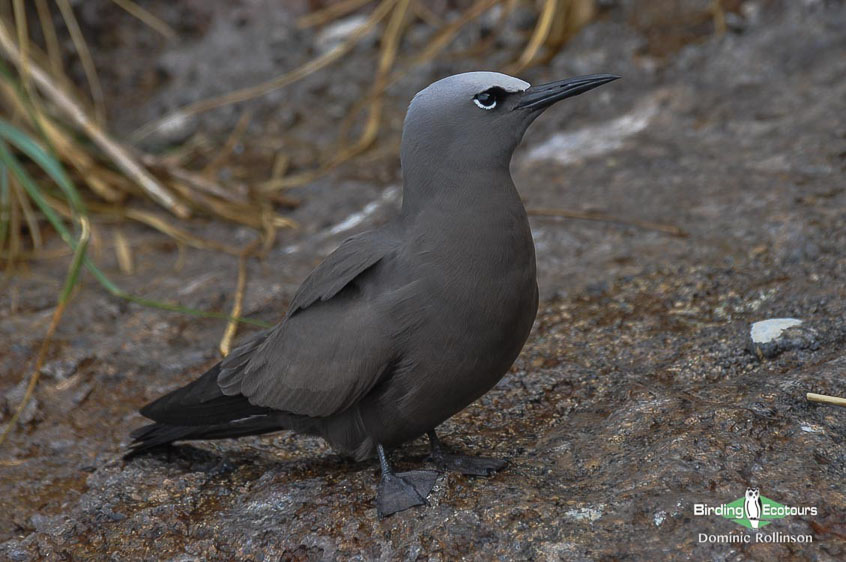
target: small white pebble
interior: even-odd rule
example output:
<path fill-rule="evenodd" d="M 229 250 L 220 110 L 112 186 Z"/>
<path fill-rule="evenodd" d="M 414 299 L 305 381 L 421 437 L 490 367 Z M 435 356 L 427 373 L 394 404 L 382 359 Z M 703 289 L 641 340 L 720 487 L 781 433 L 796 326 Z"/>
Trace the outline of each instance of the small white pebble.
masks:
<path fill-rule="evenodd" d="M 569 510 L 565 514 L 566 517 L 575 520 L 586 520 L 592 522 L 597 520 L 602 517 L 605 504 L 601 504 L 594 507 L 586 507 Z"/>
<path fill-rule="evenodd" d="M 181 130 L 186 127 L 189 119 L 189 116 L 182 112 L 176 112 L 166 117 L 158 126 L 159 132 L 165 135 L 169 135 Z"/>
<path fill-rule="evenodd" d="M 802 324 L 802 320 L 791 318 L 775 318 L 752 323 L 750 335 L 753 342 L 757 344 L 765 344 L 777 339 L 784 330 Z"/>
<path fill-rule="evenodd" d="M 824 433 L 824 430 L 820 426 L 816 425 L 807 424 L 803 424 L 799 426 L 803 432 L 812 433 Z"/>

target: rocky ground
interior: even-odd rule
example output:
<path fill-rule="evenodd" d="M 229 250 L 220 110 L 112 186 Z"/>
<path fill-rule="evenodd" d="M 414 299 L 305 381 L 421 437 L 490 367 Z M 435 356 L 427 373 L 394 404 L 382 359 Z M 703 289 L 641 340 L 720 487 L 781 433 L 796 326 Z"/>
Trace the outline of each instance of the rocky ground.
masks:
<path fill-rule="evenodd" d="M 846 14 L 841 2 L 746 3 L 728 33 L 656 55 L 653 37 L 616 12 L 585 28 L 548 66 L 525 73 L 532 82 L 591 72 L 617 72 L 625 79 L 552 109 L 533 126 L 512 168 L 527 207 L 587 210 L 681 227 L 686 236 L 612 223 L 533 217 L 543 299 L 537 322 L 522 356 L 497 388 L 440 428 L 449 447 L 509 459 L 509 468 L 488 479 L 446 474 L 438 482 L 428 505 L 379 521 L 373 504 L 379 466 L 345 460 L 314 439 L 285 435 L 188 445 L 129 462 L 121 461 L 129 430 L 143 422 L 136 411 L 143 403 L 191 379 L 216 360 L 222 324 L 116 302 L 87 277 L 65 316 L 35 397 L 20 426 L 0 452 L 0 559 L 230 560 L 299 559 L 842 559 L 846 554 L 846 409 L 806 402 L 805 392 L 846 396 L 846 56 Z M 400 202 L 398 163 L 391 152 L 347 167 L 294 193 L 304 203 L 292 213 L 303 229 L 280 234 L 280 244 L 265 261 L 250 264 L 246 314 L 271 322 L 279 318 L 304 275 L 346 236 L 386 220 Z M 197 251 L 180 258 L 174 244 L 148 231 L 130 229 L 138 272 L 121 278 L 110 251 L 94 257 L 134 293 L 207 309 L 228 310 L 235 283 L 235 258 Z M 0 410 L 7 421 L 47 325 L 66 261 L 42 259 L 14 278 L 0 297 Z M 756 534 L 719 516 L 694 516 L 694 503 L 728 504 L 754 485 L 779 504 L 816 507 L 818 513 L 785 517 Z M 316 81 L 265 102 L 263 124 L 302 111 L 309 88 L 325 97 L 328 112 L 344 108 L 346 89 L 331 86 L 340 76 L 360 92 L 372 51 L 362 47 L 327 85 Z M 212 44 L 238 35 L 212 16 L 181 45 L 151 56 L 181 78 L 195 60 L 194 81 L 206 89 Z M 111 95 L 129 107 L 145 107 L 115 126 L 127 132 L 163 110 L 187 77 L 149 86 L 152 93 L 136 100 L 119 72 Z M 421 68 L 397 86 L 389 98 L 394 126 L 412 93 L 438 75 L 486 65 L 483 60 L 459 60 Z M 762 357 L 750 350 L 750 323 L 783 316 L 802 319 L 801 330 Z M 428 449 L 423 439 L 394 452 L 399 468 L 419 467 Z M 197 225 L 204 235 L 246 242 L 251 232 L 218 224 Z M 256 47 L 256 66 L 222 65 L 227 73 L 265 73 L 263 48 Z M 237 112 L 192 123 L 200 130 L 225 129 Z M 700 535 L 750 536 L 749 544 L 703 544 Z M 779 535 L 811 536 L 811 544 L 754 542 Z M 332 112 L 314 120 L 312 140 L 329 133 Z M 247 14 L 241 34 L 265 37 L 250 26 L 273 24 Z M 299 116 L 290 123 L 295 131 L 308 129 L 309 120 Z M 255 130 L 256 139 L 275 134 L 269 125 Z M 100 55 L 118 57 L 124 45 Z"/>

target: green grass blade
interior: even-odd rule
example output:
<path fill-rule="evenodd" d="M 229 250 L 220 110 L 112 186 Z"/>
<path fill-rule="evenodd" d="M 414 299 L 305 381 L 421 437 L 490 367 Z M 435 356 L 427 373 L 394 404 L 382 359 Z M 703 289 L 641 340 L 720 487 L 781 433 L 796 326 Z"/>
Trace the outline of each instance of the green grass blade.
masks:
<path fill-rule="evenodd" d="M 125 299 L 147 307 L 168 311 L 186 314 L 197 317 L 230 321 L 234 321 L 267 329 L 274 325 L 263 321 L 241 317 L 233 317 L 225 313 L 219 313 L 190 308 L 170 303 L 152 300 L 129 294 L 124 292 L 120 296 Z"/>
<path fill-rule="evenodd" d="M 4 120 L 0 118 L 0 136 L 25 154 L 47 174 L 62 191 L 75 214 L 80 215 L 86 214 L 83 202 L 78 192 L 62 166 L 59 160 L 51 155 L 25 133 Z"/>
<path fill-rule="evenodd" d="M 3 249 L 7 237 L 11 212 L 10 193 L 10 189 L 8 172 L 8 168 L 4 163 L 0 163 L 0 249 Z"/>
<path fill-rule="evenodd" d="M 59 300 L 59 304 L 62 305 L 68 301 L 74 288 L 78 281 L 80 271 L 86 256 L 90 235 L 89 223 L 87 218 L 81 218 L 81 230 L 79 239 L 76 246 L 72 260 Z"/>
<path fill-rule="evenodd" d="M 4 141 L 0 138 L 0 161 L 15 177 L 30 197 L 36 204 L 51 224 L 57 231 L 65 242 L 74 248 L 75 242 L 69 231 L 61 219 L 55 211 L 46 201 L 42 195 L 40 190 L 34 181 L 19 162 L 12 154 Z"/>

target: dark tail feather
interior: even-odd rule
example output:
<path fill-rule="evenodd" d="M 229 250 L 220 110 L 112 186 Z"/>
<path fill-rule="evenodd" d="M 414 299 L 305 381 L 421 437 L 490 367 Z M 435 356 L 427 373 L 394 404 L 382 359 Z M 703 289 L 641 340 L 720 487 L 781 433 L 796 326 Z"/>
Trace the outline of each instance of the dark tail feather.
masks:
<path fill-rule="evenodd" d="M 191 434 L 203 428 L 198 427 L 172 426 L 156 423 L 144 426 L 132 431 L 130 435 L 133 439 L 129 451 L 122 457 L 127 460 L 151 450 L 180 440 L 191 439 Z"/>
<path fill-rule="evenodd" d="M 196 380 L 161 397 L 142 408 L 139 412 L 146 417 L 163 424 L 174 426 L 196 426 L 205 427 L 230 423 L 257 415 L 274 413 L 272 409 L 251 404 L 244 395 L 227 396 L 222 393 L 217 383 L 221 366 L 219 362 Z"/>
<path fill-rule="evenodd" d="M 282 416 L 269 416 L 263 415 L 227 423 L 203 426 L 183 426 L 155 423 L 138 428 L 129 434 L 134 439 L 130 446 L 130 451 L 123 456 L 127 460 L 156 448 L 178 441 L 204 439 L 213 439 L 232 438 L 253 435 L 258 435 L 288 428 L 290 424 L 285 424 Z"/>

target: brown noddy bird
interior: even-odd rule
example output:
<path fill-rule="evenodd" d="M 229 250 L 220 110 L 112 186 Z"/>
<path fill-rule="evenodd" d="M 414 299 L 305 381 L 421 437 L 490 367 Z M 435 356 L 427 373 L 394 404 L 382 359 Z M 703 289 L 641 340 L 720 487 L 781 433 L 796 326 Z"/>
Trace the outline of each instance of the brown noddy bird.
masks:
<path fill-rule="evenodd" d="M 310 274 L 297 292 L 283 321 L 248 340 L 195 381 L 141 408 L 141 413 L 156 423 L 134 430 L 131 456 L 174 441 L 237 437 L 286 430 L 321 436 L 337 450 L 360 461 L 378 454 L 382 471 L 377 497 L 377 511 L 383 516 L 425 503 L 439 472 L 424 470 L 394 473 L 384 451 L 427 433 L 438 468 L 485 476 L 506 465 L 503 460 L 448 454 L 441 447 L 434 428 L 488 391 L 503 377 L 522 349 L 535 319 L 538 303 L 535 252 L 527 215 L 509 172 L 510 160 L 530 123 L 548 106 L 619 78 L 608 74 L 581 76 L 533 87 L 518 78 L 491 72 L 471 72 L 440 79 L 417 94 L 411 102 L 403 127 L 401 157 L 404 188 L 401 214 L 385 226 L 348 238 Z"/>

